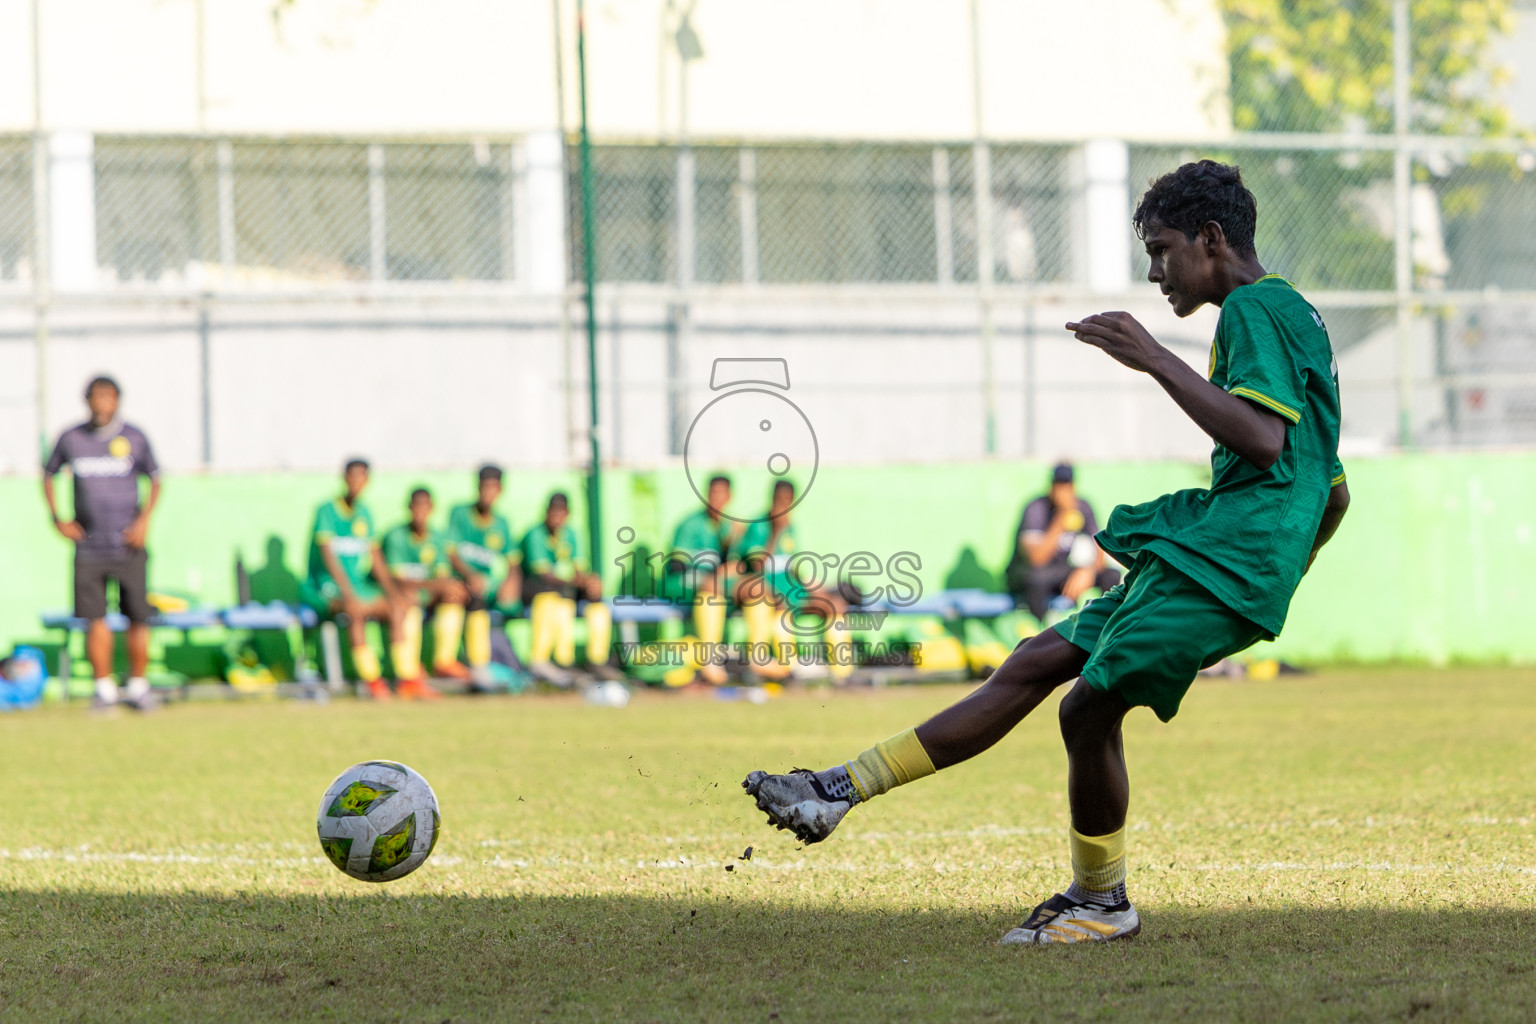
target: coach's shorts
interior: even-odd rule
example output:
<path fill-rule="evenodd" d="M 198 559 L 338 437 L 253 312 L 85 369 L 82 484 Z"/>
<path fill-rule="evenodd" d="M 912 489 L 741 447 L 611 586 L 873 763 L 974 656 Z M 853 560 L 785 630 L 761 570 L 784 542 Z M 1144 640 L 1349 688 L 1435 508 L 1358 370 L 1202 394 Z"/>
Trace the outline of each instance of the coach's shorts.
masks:
<path fill-rule="evenodd" d="M 328 616 L 340 610 L 338 605 L 342 595 L 339 587 L 333 579 L 327 578 L 321 581 L 305 580 L 300 585 L 300 601 L 321 616 Z M 365 603 L 371 603 L 383 597 L 383 591 L 371 580 L 353 581 L 352 589 L 358 599 Z"/>
<path fill-rule="evenodd" d="M 1054 627 L 1064 639 L 1090 653 L 1080 678 L 1097 690 L 1116 693 L 1133 706 L 1148 706 L 1165 723 L 1177 713 L 1181 701 L 1199 671 L 1264 639 L 1263 629 L 1231 609 L 1187 575 L 1154 555 L 1142 554 L 1123 582 Z"/>
<path fill-rule="evenodd" d="M 101 553 L 76 551 L 74 565 L 74 594 L 75 616 L 90 620 L 102 619 L 107 613 L 107 584 L 109 579 L 117 581 L 120 611 L 133 623 L 147 623 L 154 611 L 148 600 L 147 581 L 147 551 L 129 548 L 118 552 Z"/>

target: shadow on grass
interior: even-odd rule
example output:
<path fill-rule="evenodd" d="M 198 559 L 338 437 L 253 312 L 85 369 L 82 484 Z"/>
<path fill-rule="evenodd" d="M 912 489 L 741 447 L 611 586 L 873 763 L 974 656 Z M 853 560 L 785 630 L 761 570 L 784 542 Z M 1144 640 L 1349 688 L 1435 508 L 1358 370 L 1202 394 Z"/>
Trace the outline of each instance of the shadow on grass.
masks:
<path fill-rule="evenodd" d="M 1529 1020 L 1536 1016 L 1536 911 L 1210 910 L 1152 907 L 1142 937 L 1105 946 L 1032 949 L 992 945 L 1016 920 L 999 912 L 854 912 L 765 903 L 745 888 L 738 898 L 392 896 L 384 891 L 348 898 L 0 892 L 0 1018 L 19 1020 L 527 1020 L 719 1021 L 938 1020 L 1144 1021 Z"/>

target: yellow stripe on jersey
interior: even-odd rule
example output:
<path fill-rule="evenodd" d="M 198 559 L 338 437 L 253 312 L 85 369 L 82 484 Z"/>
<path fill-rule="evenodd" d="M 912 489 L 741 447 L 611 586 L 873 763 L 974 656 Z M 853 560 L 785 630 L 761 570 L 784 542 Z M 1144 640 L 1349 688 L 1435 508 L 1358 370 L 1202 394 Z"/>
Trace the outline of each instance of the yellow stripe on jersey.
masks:
<path fill-rule="evenodd" d="M 1293 423 L 1298 423 L 1300 418 L 1299 411 L 1253 389 L 1245 387 L 1231 388 L 1230 393 L 1237 396 L 1246 398 L 1273 410 Z"/>

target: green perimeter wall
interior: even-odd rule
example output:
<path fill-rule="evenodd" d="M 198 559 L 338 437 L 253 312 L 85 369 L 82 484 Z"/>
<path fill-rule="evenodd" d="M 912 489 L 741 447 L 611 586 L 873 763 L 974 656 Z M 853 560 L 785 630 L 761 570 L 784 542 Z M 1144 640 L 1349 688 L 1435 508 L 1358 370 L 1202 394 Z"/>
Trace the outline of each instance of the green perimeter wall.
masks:
<path fill-rule="evenodd" d="M 1536 453 L 1409 455 L 1347 461 L 1353 503 L 1347 520 L 1297 593 L 1283 637 L 1271 647 L 1276 656 L 1304 663 L 1342 661 L 1485 662 L 1536 661 Z M 828 555 L 869 551 L 884 563 L 903 550 L 919 556 L 924 588 L 987 585 L 997 589 L 1023 502 L 1043 491 L 1048 466 L 1039 463 L 995 463 L 822 468 L 794 516 L 803 547 Z M 235 597 L 234 560 L 238 552 L 268 591 L 305 572 L 308 530 L 315 506 L 340 491 L 334 474 L 170 476 L 151 533 L 151 586 L 196 593 L 205 604 L 222 605 Z M 49 526 L 37 478 L 0 478 L 0 504 L 7 528 L 0 535 L 0 651 L 18 641 L 48 638 L 36 616 L 70 605 L 70 548 Z M 675 523 L 699 505 L 680 467 L 649 471 L 612 471 L 604 477 L 605 575 L 612 589 L 619 575 L 612 561 L 626 550 L 614 538 L 621 525 L 636 530 L 636 544 L 655 548 L 669 541 Z M 1079 466 L 1079 489 L 1104 519 L 1113 505 L 1208 482 L 1203 463 L 1089 463 Z M 402 519 L 405 496 L 418 483 L 433 488 L 441 521 L 450 505 L 473 497 L 470 472 L 377 472 L 366 498 L 383 528 Z M 563 487 L 572 495 L 573 522 L 585 539 L 583 484 L 577 472 L 520 471 L 509 474 L 501 509 L 518 532 L 538 522 L 548 492 Z M 737 472 L 733 510 L 754 513 L 766 502 L 768 474 Z"/>

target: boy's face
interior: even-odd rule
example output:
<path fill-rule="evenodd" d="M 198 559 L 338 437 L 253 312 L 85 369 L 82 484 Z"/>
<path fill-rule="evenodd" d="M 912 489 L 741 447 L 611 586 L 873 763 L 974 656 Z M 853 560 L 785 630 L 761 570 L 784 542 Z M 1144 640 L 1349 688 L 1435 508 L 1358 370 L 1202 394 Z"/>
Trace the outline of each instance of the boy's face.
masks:
<path fill-rule="evenodd" d="M 358 466 L 354 466 L 345 470 L 344 477 L 344 482 L 348 496 L 352 498 L 359 496 L 366 487 L 369 479 L 369 471 L 365 468 Z"/>
<path fill-rule="evenodd" d="M 729 505 L 731 494 L 730 484 L 718 481 L 711 484 L 708 491 L 708 504 L 710 508 L 718 512 L 722 511 Z"/>
<path fill-rule="evenodd" d="M 779 517 L 787 514 L 794 501 L 793 492 L 787 488 L 777 487 L 772 491 L 770 514 L 774 517 Z"/>
<path fill-rule="evenodd" d="M 106 384 L 98 384 L 91 388 L 87 396 L 87 403 L 94 423 L 98 426 L 104 425 L 112 421 L 116 414 L 119 401 L 118 389 Z"/>
<path fill-rule="evenodd" d="M 548 531 L 553 534 L 558 532 L 566 523 L 568 516 L 568 508 L 560 505 L 552 505 L 547 510 L 545 524 Z"/>
<path fill-rule="evenodd" d="M 478 499 L 481 506 L 488 509 L 498 500 L 502 490 L 502 481 L 495 479 L 484 479 L 479 482 L 478 489 Z"/>
<path fill-rule="evenodd" d="M 429 496 L 419 495 L 411 499 L 409 506 L 409 511 L 413 527 L 419 532 L 423 530 L 429 521 L 433 511 L 433 502 Z"/>
<path fill-rule="evenodd" d="M 1216 294 L 1216 273 L 1221 263 L 1210 235 L 1203 231 L 1190 240 L 1180 229 L 1153 224 L 1146 232 L 1144 242 L 1150 261 L 1148 280 L 1159 285 L 1178 317 L 1187 317 L 1207 302 L 1216 301 L 1225 296 Z"/>

